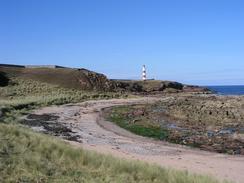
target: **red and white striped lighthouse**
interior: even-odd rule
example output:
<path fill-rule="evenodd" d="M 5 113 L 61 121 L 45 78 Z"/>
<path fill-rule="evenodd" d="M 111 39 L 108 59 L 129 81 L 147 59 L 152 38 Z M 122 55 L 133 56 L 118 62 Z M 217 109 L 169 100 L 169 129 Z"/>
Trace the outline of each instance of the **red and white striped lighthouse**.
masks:
<path fill-rule="evenodd" d="M 143 65 L 142 72 L 142 79 L 144 82 L 147 78 L 146 77 L 146 67 L 147 66 Z"/>

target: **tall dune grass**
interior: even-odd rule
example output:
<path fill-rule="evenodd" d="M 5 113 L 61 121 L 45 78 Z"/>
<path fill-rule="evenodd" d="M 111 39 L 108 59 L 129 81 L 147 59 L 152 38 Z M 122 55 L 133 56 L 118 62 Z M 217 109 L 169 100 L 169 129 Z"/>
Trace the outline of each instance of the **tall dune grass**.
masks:
<path fill-rule="evenodd" d="M 156 183 L 216 183 L 219 182 L 209 177 L 192 175 L 185 172 L 176 171 L 168 169 L 164 169 L 157 166 L 132 161 L 128 161 L 120 159 L 116 159 L 110 156 L 100 155 L 93 152 L 75 148 L 52 137 L 32 132 L 29 130 L 14 125 L 6 124 L 0 124 L 0 182 L 4 183 L 13 182 L 23 182 L 27 183 L 32 182 L 48 182 L 53 183 L 57 182 L 61 183 L 84 182 L 95 182 L 134 183 L 138 182 L 147 183 L 153 182 Z"/>
<path fill-rule="evenodd" d="M 12 78 L 10 84 L 4 87 L 0 87 L 0 109 L 4 114 L 4 119 L 1 120 L 4 122 L 12 122 L 17 120 L 19 116 L 26 113 L 27 111 L 38 107 L 52 105 L 59 105 L 69 103 L 75 103 L 93 99 L 105 99 L 114 98 L 127 97 L 126 93 L 122 95 L 121 94 L 108 92 L 103 92 L 83 91 L 74 89 L 62 88 L 58 86 L 50 84 L 40 82 L 28 79 L 18 78 Z"/>

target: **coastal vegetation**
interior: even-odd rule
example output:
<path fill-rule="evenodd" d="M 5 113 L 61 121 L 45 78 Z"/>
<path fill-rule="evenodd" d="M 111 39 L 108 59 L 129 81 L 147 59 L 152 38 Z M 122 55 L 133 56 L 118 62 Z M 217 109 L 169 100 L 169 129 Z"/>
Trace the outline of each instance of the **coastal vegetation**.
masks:
<path fill-rule="evenodd" d="M 109 92 L 87 91 L 83 91 L 81 90 L 64 88 L 57 85 L 50 84 L 29 79 L 19 78 L 13 77 L 7 86 L 3 87 L 0 87 L 0 110 L 2 114 L 2 121 L 7 122 L 12 122 L 17 120 L 20 115 L 26 114 L 27 111 L 34 109 L 38 107 L 46 106 L 51 105 L 59 105 L 69 103 L 75 103 L 93 99 L 105 99 L 114 98 L 127 97 L 127 94 L 122 94 L 120 95 L 116 93 Z"/>
<path fill-rule="evenodd" d="M 218 181 L 209 177 L 189 174 L 188 172 L 184 172 L 161 168 L 155 165 L 150 165 L 134 161 L 127 161 L 123 159 L 117 159 L 110 156 L 101 155 L 94 152 L 83 150 L 80 148 L 76 148 L 53 137 L 32 132 L 28 129 L 14 125 L 0 123 L 0 182 L 4 183 L 11 182 L 65 182 L 126 182 L 130 183 L 134 182 L 177 183 L 218 183 Z"/>
<path fill-rule="evenodd" d="M 20 77 L 11 77 L 6 86 L 0 87 L 0 182 L 26 182 L 24 183 L 33 182 L 149 182 L 180 183 L 184 182 L 191 183 L 217 183 L 218 181 L 210 177 L 190 174 L 185 172 L 162 168 L 155 165 L 150 165 L 138 162 L 119 159 L 74 147 L 55 137 L 37 133 L 19 123 L 20 117 L 29 113 L 34 109 L 44 106 L 80 102 L 92 99 L 103 99 L 124 97 L 128 97 L 127 93 L 122 95 L 117 93 L 92 91 L 92 92 L 66 88 L 61 86 Z M 150 135 L 157 134 L 157 128 L 152 131 L 147 131 Z M 143 131 L 144 129 L 138 130 Z"/>

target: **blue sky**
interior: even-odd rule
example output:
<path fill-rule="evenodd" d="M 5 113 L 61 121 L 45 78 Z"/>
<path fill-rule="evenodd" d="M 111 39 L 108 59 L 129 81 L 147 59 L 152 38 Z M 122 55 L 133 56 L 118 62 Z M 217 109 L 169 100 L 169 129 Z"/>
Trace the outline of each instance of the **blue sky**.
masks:
<path fill-rule="evenodd" d="M 146 63 L 149 78 L 173 80 L 190 84 L 209 85 L 238 84 L 244 84 L 244 1 L 240 0 L 0 0 L 0 63 L 25 64 L 53 64 L 74 67 L 82 67 L 106 74 L 109 78 L 120 78 L 139 79 L 141 75 L 141 66 Z"/>

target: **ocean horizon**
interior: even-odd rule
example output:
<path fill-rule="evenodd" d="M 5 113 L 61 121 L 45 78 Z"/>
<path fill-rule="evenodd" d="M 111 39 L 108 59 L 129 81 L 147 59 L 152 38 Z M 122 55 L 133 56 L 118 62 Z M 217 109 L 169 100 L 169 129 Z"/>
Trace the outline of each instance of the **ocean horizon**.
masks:
<path fill-rule="evenodd" d="M 214 86 L 203 86 L 206 87 L 217 94 L 222 95 L 244 95 L 244 85 L 218 85 Z"/>

